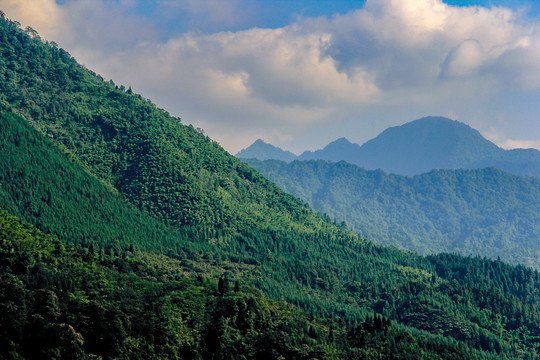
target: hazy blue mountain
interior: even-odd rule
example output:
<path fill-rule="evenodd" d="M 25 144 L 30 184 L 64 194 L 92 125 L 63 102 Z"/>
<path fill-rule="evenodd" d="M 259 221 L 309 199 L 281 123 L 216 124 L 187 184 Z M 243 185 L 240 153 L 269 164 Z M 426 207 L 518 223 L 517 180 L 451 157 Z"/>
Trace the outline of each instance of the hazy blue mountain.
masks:
<path fill-rule="evenodd" d="M 540 177 L 540 151 L 533 149 L 526 149 L 504 150 L 483 137 L 478 131 L 463 123 L 443 117 L 425 117 L 400 126 L 390 127 L 373 139 L 368 141 L 361 146 L 350 142 L 346 138 L 341 138 L 329 144 L 323 149 L 315 151 L 307 151 L 298 156 L 297 160 L 326 160 L 335 162 L 344 161 L 360 166 L 369 170 L 381 169 L 387 172 L 410 176 L 428 172 L 434 169 L 469 169 L 495 167 L 514 174 Z M 277 157 L 268 156 L 264 157 L 250 156 L 262 160 L 271 159 L 284 160 Z"/>
<path fill-rule="evenodd" d="M 501 169 L 514 174 L 540 177 L 540 152 L 535 149 L 515 149 L 511 150 L 503 150 L 501 156 L 497 157 L 478 161 L 470 164 L 467 168 L 481 168 L 491 166 Z"/>
<path fill-rule="evenodd" d="M 354 230 L 375 241 L 423 253 L 454 252 L 499 258 L 512 263 L 519 263 L 540 268 L 540 179 L 515 175 L 493 168 L 470 170 L 436 170 L 412 177 L 388 174 L 381 170 L 371 171 L 344 162 L 334 163 L 323 161 L 295 161 L 289 164 L 273 160 L 261 161 L 249 160 L 249 164 L 287 191 L 299 197 L 321 212 L 326 213 L 338 221 L 346 221 Z"/>
<path fill-rule="evenodd" d="M 262 160 L 273 159 L 289 162 L 295 159 L 296 155 L 291 152 L 283 150 L 280 148 L 273 145 L 267 143 L 260 139 L 257 139 L 253 144 L 237 153 L 236 157 L 245 159 L 254 158 Z"/>
<path fill-rule="evenodd" d="M 505 151 L 486 139 L 476 130 L 460 122 L 441 117 L 427 117 L 399 126 L 388 128 L 375 138 L 362 145 L 353 163 L 369 169 L 376 169 L 380 168 L 388 172 L 406 175 L 413 175 L 427 172 L 433 169 L 445 169 L 472 168 L 481 163 L 483 167 L 493 165 L 493 161 L 505 158 Z"/>
<path fill-rule="evenodd" d="M 327 145 L 325 148 L 311 152 L 312 151 L 306 151 L 296 158 L 299 160 L 326 160 L 336 162 L 342 161 L 346 161 L 354 164 L 357 160 L 358 155 L 361 151 L 361 147 L 357 144 L 352 143 L 348 140 L 346 138 L 342 137 Z"/>

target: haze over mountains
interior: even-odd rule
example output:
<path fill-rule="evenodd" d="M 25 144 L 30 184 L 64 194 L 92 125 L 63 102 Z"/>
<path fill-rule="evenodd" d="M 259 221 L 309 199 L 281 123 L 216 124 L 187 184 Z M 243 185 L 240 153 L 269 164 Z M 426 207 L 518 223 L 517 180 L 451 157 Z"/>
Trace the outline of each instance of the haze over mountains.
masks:
<path fill-rule="evenodd" d="M 361 146 L 350 142 L 346 138 L 341 138 L 316 151 L 307 151 L 296 157 L 297 160 L 326 160 L 335 162 L 344 161 L 354 164 L 369 170 L 381 169 L 387 172 L 410 176 L 423 173 L 435 169 L 469 169 L 495 167 L 514 174 L 540 177 L 540 151 L 533 149 L 524 149 L 504 150 L 486 139 L 476 130 L 460 122 L 442 117 L 425 117 L 399 126 L 388 128 L 379 135 Z M 262 148 L 257 147 L 258 152 L 252 151 L 251 146 L 236 155 L 242 158 L 256 158 L 260 160 L 271 159 L 273 154 L 280 154 L 283 150 L 266 146 L 269 152 L 261 153 Z M 281 157 L 273 156 L 278 160 L 289 161 Z"/>

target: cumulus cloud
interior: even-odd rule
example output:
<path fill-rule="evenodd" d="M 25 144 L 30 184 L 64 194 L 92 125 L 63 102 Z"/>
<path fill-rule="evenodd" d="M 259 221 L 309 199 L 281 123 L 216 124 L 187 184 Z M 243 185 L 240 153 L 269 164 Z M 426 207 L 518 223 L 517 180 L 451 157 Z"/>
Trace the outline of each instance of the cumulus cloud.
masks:
<path fill-rule="evenodd" d="M 61 36 L 68 29 L 67 18 L 67 13 L 57 4 L 55 0 L 0 0 L 0 9 L 9 17 L 20 22 L 23 27 L 30 26 L 51 40 Z"/>
<path fill-rule="evenodd" d="M 59 5 L 52 0 L 0 0 L 7 15 L 30 24 L 49 39 L 57 41 L 89 67 L 134 89 L 187 121 L 199 124 L 226 146 L 234 151 L 249 144 L 238 142 L 242 134 L 248 137 L 265 133 L 276 139 L 292 139 L 308 126 L 315 127 L 354 117 L 365 110 L 382 109 L 386 106 L 419 106 L 430 103 L 430 109 L 450 103 L 459 104 L 510 89 L 525 91 L 540 89 L 540 34 L 536 23 L 524 20 L 517 12 L 501 7 L 455 7 L 438 0 L 368 0 L 362 8 L 344 15 L 300 20 L 283 28 L 273 29 L 252 28 L 247 30 L 210 33 L 195 31 L 172 35 L 164 40 L 151 19 L 135 12 L 141 1 L 69 0 Z M 152 14 L 160 14 L 168 22 L 175 16 L 188 16 L 221 26 L 241 22 L 241 18 L 253 10 L 247 1 L 235 0 L 202 2 L 189 0 L 176 1 L 160 0 L 152 9 Z M 445 107 L 444 111 L 458 112 L 462 109 Z"/>
<path fill-rule="evenodd" d="M 459 77 L 468 76 L 474 73 L 483 62 L 485 56 L 481 44 L 476 40 L 465 40 L 455 48 L 451 50 L 442 65 L 441 76 L 444 78 Z"/>
<path fill-rule="evenodd" d="M 491 124 L 490 124 L 482 134 L 485 137 L 502 148 L 507 149 L 529 149 L 531 148 L 540 149 L 540 140 L 523 139 L 509 138 L 507 135 Z"/>
<path fill-rule="evenodd" d="M 511 139 L 507 139 L 502 142 L 501 147 L 505 148 L 506 149 L 517 149 L 515 148 L 527 149 L 531 148 L 540 149 L 540 140 L 525 140 Z"/>

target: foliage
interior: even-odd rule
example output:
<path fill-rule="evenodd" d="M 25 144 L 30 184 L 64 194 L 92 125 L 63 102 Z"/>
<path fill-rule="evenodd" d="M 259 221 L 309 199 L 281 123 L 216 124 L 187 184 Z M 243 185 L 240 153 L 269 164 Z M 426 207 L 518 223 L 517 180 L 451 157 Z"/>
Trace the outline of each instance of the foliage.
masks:
<path fill-rule="evenodd" d="M 382 171 L 369 171 L 344 162 L 332 163 L 321 161 L 296 161 L 289 164 L 273 160 L 261 161 L 251 159 L 245 161 L 286 190 L 307 202 L 316 210 L 327 214 L 338 221 L 344 221 L 356 231 L 377 242 L 427 254 L 441 252 L 454 252 L 500 258 L 506 261 L 540 268 L 540 179 L 516 176 L 493 168 L 470 170 L 436 170 L 412 177 L 387 174 Z"/>
<path fill-rule="evenodd" d="M 416 341 L 415 332 L 377 316 L 368 318 L 362 323 L 354 324 L 328 319 L 310 317 L 286 303 L 271 301 L 252 289 L 230 292 L 218 291 L 216 282 L 203 277 L 193 280 L 171 271 L 149 267 L 132 252 L 113 255 L 96 254 L 83 247 L 66 246 L 56 239 L 41 233 L 31 226 L 25 225 L 2 210 L 0 214 L 0 300 L 2 325 L 0 338 L 3 358 L 60 358 L 65 359 L 122 358 L 159 358 L 182 359 L 206 358 L 227 359 L 276 359 L 281 357 L 302 359 L 360 358 L 389 358 L 390 353 L 396 359 L 422 358 L 429 359 L 461 359 L 492 358 L 488 353 L 476 352 L 446 339 L 424 334 Z"/>

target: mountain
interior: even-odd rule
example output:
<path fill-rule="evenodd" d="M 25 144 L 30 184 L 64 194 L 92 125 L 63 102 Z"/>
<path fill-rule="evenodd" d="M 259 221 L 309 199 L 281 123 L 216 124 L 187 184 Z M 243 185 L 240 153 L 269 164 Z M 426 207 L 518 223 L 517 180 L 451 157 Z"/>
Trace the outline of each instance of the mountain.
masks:
<path fill-rule="evenodd" d="M 324 148 L 313 152 L 309 151 L 306 151 L 296 158 L 299 160 L 312 160 L 312 159 L 333 161 L 334 162 L 345 161 L 353 163 L 356 161 L 356 157 L 360 150 L 360 146 L 356 144 L 351 143 L 345 138 L 340 138 L 329 144 Z"/>
<path fill-rule="evenodd" d="M 483 161 L 485 166 L 490 166 L 492 160 L 502 158 L 505 151 L 483 138 L 479 132 L 460 122 L 440 117 L 427 117 L 403 125 L 387 129 L 375 138 L 363 144 L 354 164 L 370 169 L 380 168 L 388 172 L 406 175 L 414 175 L 427 172 L 433 169 L 445 169 L 470 168 Z"/>
<path fill-rule="evenodd" d="M 499 258 L 512 263 L 519 263 L 540 268 L 540 179 L 513 175 L 494 168 L 470 170 L 436 170 L 412 177 L 387 174 L 381 170 L 371 171 L 343 162 L 333 163 L 322 161 L 295 161 L 289 164 L 275 160 L 259 161 L 252 159 L 246 161 L 285 190 L 301 198 L 319 211 L 327 214 L 338 221 L 345 221 L 356 231 L 377 242 L 426 254 L 442 252 L 454 252 Z"/>
<path fill-rule="evenodd" d="M 540 177 L 540 152 L 535 149 L 514 149 L 510 150 L 504 150 L 501 156 L 489 159 L 478 160 L 475 162 L 470 164 L 468 168 L 480 168 L 490 166 L 495 167 L 514 174 L 527 176 Z"/>
<path fill-rule="evenodd" d="M 385 338 L 387 355 L 404 357 L 408 354 L 431 354 L 429 358 L 438 358 L 439 349 L 446 349 L 447 359 L 469 357 L 462 348 L 430 336 L 420 344 L 407 343 L 406 339 L 420 335 L 379 316 L 367 317 L 356 326 L 345 327 L 339 323 L 311 317 L 290 306 L 270 300 L 251 287 L 248 273 L 254 271 L 260 275 L 253 280 L 270 282 L 261 272 L 265 256 L 255 256 L 271 248 L 255 233 L 248 233 L 213 249 L 206 244 L 205 233 L 169 228 L 125 203 L 117 193 L 83 169 L 70 152 L 63 151 L 11 110 L 0 107 L 0 145 L 7 156 L 2 159 L 0 199 L 3 205 L 56 236 L 47 235 L 0 209 L 0 279 L 2 319 L 1 347 L 25 358 L 56 357 L 133 357 L 140 353 L 173 357 L 176 352 L 212 357 L 218 354 L 240 354 L 260 358 L 266 351 L 299 356 L 329 358 L 324 346 L 329 332 L 348 342 L 343 354 L 353 351 L 369 354 L 375 352 L 381 354 L 381 335 Z M 274 231 L 268 234 L 279 239 L 279 244 L 305 251 L 299 243 L 294 243 L 290 229 L 288 236 Z M 329 274 L 319 273 L 312 286 L 326 288 L 333 286 L 326 278 Z M 331 246 L 335 255 L 358 250 L 342 247 L 337 243 L 325 242 L 322 246 Z M 369 264 L 377 257 L 368 243 L 364 245 L 370 254 L 356 259 Z M 237 240 L 250 241 L 253 253 L 238 246 Z M 424 323 L 412 317 L 401 319 L 422 328 Z M 303 238 L 311 252 L 318 238 Z M 394 348 L 391 342 L 407 344 L 407 351 Z M 447 324 L 456 322 L 440 313 L 442 323 Z M 279 261 L 279 252 L 270 251 L 272 262 Z M 227 332 L 235 332 L 236 338 L 226 337 Z M 283 335 L 289 340 L 285 344 L 279 340 Z M 415 309 L 410 309 L 409 314 L 420 313 Z M 221 274 L 219 281 L 211 274 Z M 281 278 L 289 287 L 293 284 Z M 152 345 L 152 353 L 145 347 Z M 320 248 L 316 253 L 325 254 Z"/>
<path fill-rule="evenodd" d="M 512 173 L 520 175 L 540 176 L 540 152 L 532 149 L 524 150 L 504 150 L 487 140 L 476 130 L 460 122 L 440 117 L 427 117 L 399 126 L 390 128 L 384 131 L 377 137 L 363 144 L 354 163 L 367 169 L 375 169 L 380 168 L 388 172 L 406 175 L 414 175 L 427 172 L 433 169 L 473 169 L 493 166 Z"/>
<path fill-rule="evenodd" d="M 289 162 L 295 159 L 296 155 L 288 151 L 285 151 L 280 148 L 267 143 L 260 139 L 257 139 L 253 144 L 237 153 L 236 157 L 245 159 L 254 158 L 263 160 L 270 159 L 275 159 L 287 162 Z"/>
<path fill-rule="evenodd" d="M 0 259 L 0 321 L 0 357 L 4 359 L 62 359 L 165 358 L 169 359 L 212 358 L 238 355 L 250 359 L 262 359 L 267 352 L 302 357 L 328 358 L 324 335 L 330 331 L 327 321 L 310 317 L 290 305 L 270 300 L 254 289 L 238 283 L 230 284 L 225 276 L 216 281 L 203 272 L 186 276 L 176 262 L 163 256 L 118 248 L 104 252 L 93 248 L 67 245 L 12 216 L 0 208 Z M 446 349 L 454 356 L 467 356 L 463 350 L 432 338 L 428 343 Z M 371 335 L 363 336 L 365 351 L 375 351 L 379 343 L 373 330 Z M 434 357 L 436 353 L 421 345 L 410 351 L 419 355 L 427 351 Z M 309 328 L 311 335 L 302 340 L 297 325 L 303 335 Z M 396 332 L 396 336 L 411 336 L 406 330 Z M 336 324 L 335 331 L 347 331 Z M 373 320 L 364 323 L 373 326 Z"/>
<path fill-rule="evenodd" d="M 325 148 L 313 152 L 307 151 L 298 156 L 296 160 L 325 160 L 334 162 L 345 161 L 362 167 L 369 170 L 381 169 L 390 173 L 412 176 L 436 169 L 469 169 L 493 167 L 518 175 L 540 177 L 540 151 L 533 149 L 524 149 L 504 150 L 486 139 L 476 130 L 460 122 L 442 117 L 425 117 L 399 126 L 388 128 L 372 140 L 368 141 L 361 146 L 351 143 L 346 138 L 341 138 L 329 144 Z M 271 157 L 263 157 L 251 156 L 260 160 L 272 159 Z"/>
<path fill-rule="evenodd" d="M 0 324 L 0 358 L 75 358 L 79 359 L 146 358 L 196 359 L 201 358 L 298 358 L 391 358 L 462 359 L 533 358 L 540 350 L 536 334 L 540 333 L 540 275 L 536 270 L 492 260 L 446 254 L 427 257 L 372 244 L 310 208 L 225 151 L 217 143 L 135 93 L 100 77 L 77 63 L 67 52 L 43 41 L 31 29 L 23 30 L 0 14 L 0 148 Z"/>

